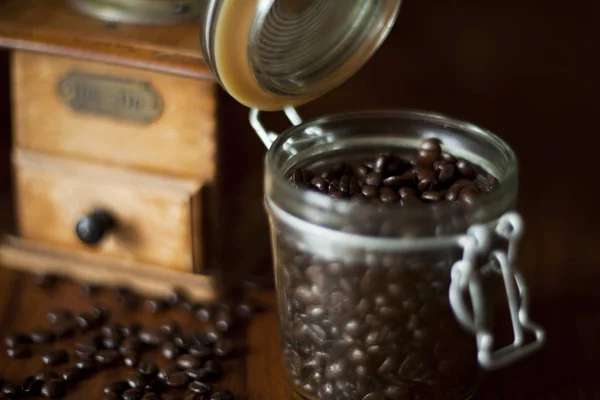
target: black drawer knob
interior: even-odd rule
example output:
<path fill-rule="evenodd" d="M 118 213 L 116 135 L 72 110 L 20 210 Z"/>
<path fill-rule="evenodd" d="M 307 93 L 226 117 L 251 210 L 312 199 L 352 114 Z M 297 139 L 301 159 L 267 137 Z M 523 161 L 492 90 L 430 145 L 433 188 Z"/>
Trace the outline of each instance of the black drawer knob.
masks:
<path fill-rule="evenodd" d="M 76 233 L 78 237 L 84 244 L 93 245 L 100 243 L 103 238 L 115 225 L 115 220 L 110 213 L 105 210 L 97 209 L 90 213 L 80 217 L 76 225 Z"/>

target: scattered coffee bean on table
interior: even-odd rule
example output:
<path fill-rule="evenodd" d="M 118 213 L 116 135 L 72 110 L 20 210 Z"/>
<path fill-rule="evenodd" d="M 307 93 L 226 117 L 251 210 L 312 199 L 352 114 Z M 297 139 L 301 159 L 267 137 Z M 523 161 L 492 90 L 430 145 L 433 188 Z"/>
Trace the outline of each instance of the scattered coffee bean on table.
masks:
<path fill-rule="evenodd" d="M 18 359 L 27 358 L 31 357 L 32 353 L 31 348 L 30 346 L 22 343 L 17 343 L 13 346 L 6 349 L 7 355 L 11 358 Z"/>
<path fill-rule="evenodd" d="M 113 393 L 119 395 L 120 395 L 125 391 L 129 389 L 130 387 L 129 383 L 126 381 L 114 381 L 116 382 L 112 382 L 105 386 L 103 390 L 105 395 L 106 394 Z"/>
<path fill-rule="evenodd" d="M 13 347 L 19 344 L 27 344 L 31 343 L 30 337 L 28 335 L 21 333 L 14 332 L 9 334 L 5 337 L 5 343 L 7 347 Z"/>
<path fill-rule="evenodd" d="M 141 390 L 136 388 L 132 388 L 127 390 L 122 394 L 122 399 L 125 400 L 139 400 L 141 399 L 143 394 Z"/>
<path fill-rule="evenodd" d="M 32 343 L 37 344 L 46 344 L 51 342 L 55 340 L 55 336 L 53 332 L 47 329 L 39 329 L 32 331 L 29 336 L 30 339 Z"/>
<path fill-rule="evenodd" d="M 143 326 L 136 322 L 123 323 L 110 320 L 109 310 L 101 305 L 96 305 L 87 312 L 75 313 L 67 309 L 56 309 L 46 314 L 52 329 L 38 328 L 27 334 L 16 332 L 6 336 L 7 353 L 14 359 L 32 356 L 32 349 L 74 335 L 78 336 L 72 349 L 75 359 L 67 368 L 57 371 L 43 370 L 25 379 L 21 385 L 4 384 L 0 379 L 0 388 L 4 397 L 31 396 L 41 395 L 50 398 L 63 398 L 72 384 L 82 381 L 101 369 L 117 367 L 120 360 L 135 371 L 128 379 L 114 382 L 104 388 L 101 397 L 105 399 L 183 399 L 181 395 L 169 391 L 181 392 L 187 388 L 186 394 L 202 400 L 207 400 L 212 390 L 209 384 L 195 379 L 216 380 L 220 375 L 220 367 L 212 358 L 216 356 L 224 356 L 230 352 L 232 342 L 223 335 L 234 325 L 228 306 L 215 307 L 221 314 L 210 314 L 205 328 L 192 333 L 184 333 L 178 322 L 172 321 L 164 323 L 159 329 Z M 166 309 L 171 306 L 190 311 L 199 309 L 187 297 L 184 292 L 176 290 L 165 300 L 156 300 L 157 304 Z M 41 358 L 46 365 L 55 366 L 68 363 L 69 355 L 66 349 L 52 348 L 42 353 Z M 121 302 L 133 301 L 144 304 L 141 297 L 130 289 L 122 287 L 114 291 Z M 159 369 L 151 354 L 157 348 L 165 357 L 176 361 Z M 204 364 L 205 368 L 194 373 L 187 373 Z M 94 289 L 83 288 L 82 293 L 87 294 Z"/>
<path fill-rule="evenodd" d="M 2 389 L 2 392 L 5 396 L 9 398 L 13 398 L 17 397 L 20 393 L 21 392 L 20 388 L 16 385 L 8 383 L 5 383 Z"/>
<path fill-rule="evenodd" d="M 63 380 L 55 379 L 56 380 L 51 380 L 47 382 L 43 385 L 41 389 L 41 393 L 44 397 L 53 398 L 60 398 L 66 396 L 66 385 Z"/>
<path fill-rule="evenodd" d="M 68 353 L 63 349 L 53 349 L 42 355 L 42 362 L 47 365 L 57 365 L 66 363 L 69 359 Z"/>
<path fill-rule="evenodd" d="M 41 389 L 44 383 L 43 381 L 37 380 L 34 376 L 30 376 L 25 379 L 22 385 L 21 390 L 26 397 L 30 397 L 37 396 L 41 393 Z"/>

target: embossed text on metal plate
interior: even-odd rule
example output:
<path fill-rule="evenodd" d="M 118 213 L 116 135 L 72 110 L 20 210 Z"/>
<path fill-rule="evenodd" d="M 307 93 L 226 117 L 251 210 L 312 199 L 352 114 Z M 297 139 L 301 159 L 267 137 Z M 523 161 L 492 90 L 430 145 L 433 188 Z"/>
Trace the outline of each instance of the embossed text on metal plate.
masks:
<path fill-rule="evenodd" d="M 61 100 L 76 112 L 89 113 L 138 123 L 149 124 L 160 118 L 163 108 L 163 101 L 159 93 L 146 81 L 138 81 L 119 77 L 100 75 L 79 71 L 70 71 L 59 80 L 57 89 Z"/>

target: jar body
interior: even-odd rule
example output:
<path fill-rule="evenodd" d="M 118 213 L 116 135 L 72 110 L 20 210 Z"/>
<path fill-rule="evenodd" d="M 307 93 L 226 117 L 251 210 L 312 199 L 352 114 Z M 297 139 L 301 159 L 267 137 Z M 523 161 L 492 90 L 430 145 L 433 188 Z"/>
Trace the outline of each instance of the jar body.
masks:
<path fill-rule="evenodd" d="M 379 114 L 357 114 L 335 117 L 293 128 L 275 142 L 267 158 L 266 201 L 270 219 L 278 307 L 285 368 L 296 392 L 309 399 L 376 399 L 467 399 L 474 393 L 479 374 L 475 338 L 458 325 L 448 298 L 452 265 L 462 256 L 458 241 L 470 224 L 491 222 L 513 207 L 516 196 L 516 161 L 512 152 L 500 139 L 473 126 L 430 114 L 400 112 Z M 420 139 L 434 136 L 449 144 L 445 150 L 478 164 L 496 176 L 501 184 L 498 192 L 476 207 L 465 210 L 426 207 L 412 212 L 406 209 L 367 209 L 330 199 L 316 193 L 305 193 L 291 187 L 284 179 L 292 168 L 355 159 L 362 152 L 386 151 L 398 154 L 414 148 Z M 494 304 L 493 289 L 486 292 L 486 307 Z"/>

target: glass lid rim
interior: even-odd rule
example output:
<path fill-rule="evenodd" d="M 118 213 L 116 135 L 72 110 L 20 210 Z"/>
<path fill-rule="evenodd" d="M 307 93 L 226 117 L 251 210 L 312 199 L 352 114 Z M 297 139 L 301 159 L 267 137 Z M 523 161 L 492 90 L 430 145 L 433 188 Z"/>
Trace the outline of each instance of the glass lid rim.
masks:
<path fill-rule="evenodd" d="M 514 149 L 500 137 L 492 132 L 467 121 L 436 112 L 418 109 L 402 108 L 392 109 L 365 110 L 341 112 L 318 117 L 289 128 L 278 136 L 269 149 L 265 157 L 265 168 L 272 178 L 274 185 L 286 195 L 304 202 L 307 206 L 336 211 L 344 214 L 359 211 L 365 213 L 379 213 L 381 209 L 361 204 L 355 204 L 346 199 L 334 199 L 322 194 L 313 191 L 294 188 L 288 181 L 284 174 L 276 164 L 276 151 L 295 133 L 308 127 L 337 122 L 350 122 L 354 119 L 370 119 L 374 120 L 385 118 L 419 120 L 443 126 L 449 126 L 467 132 L 485 140 L 501 150 L 509 166 L 502 180 L 498 177 L 499 185 L 495 190 L 483 196 L 477 196 L 474 206 L 462 210 L 464 214 L 476 213 L 491 207 L 495 207 L 507 201 L 512 192 L 515 198 L 518 184 L 518 175 L 519 163 Z M 394 218 L 401 218 L 405 216 L 409 219 L 443 218 L 452 215 L 459 214 L 451 203 L 443 202 L 436 204 L 435 211 L 429 204 L 422 207 L 385 207 L 385 212 Z"/>

